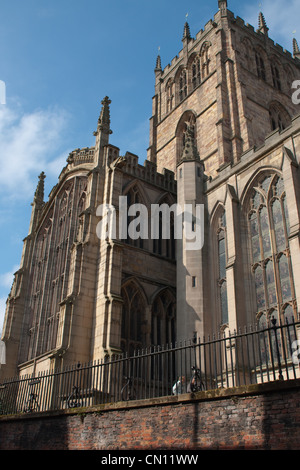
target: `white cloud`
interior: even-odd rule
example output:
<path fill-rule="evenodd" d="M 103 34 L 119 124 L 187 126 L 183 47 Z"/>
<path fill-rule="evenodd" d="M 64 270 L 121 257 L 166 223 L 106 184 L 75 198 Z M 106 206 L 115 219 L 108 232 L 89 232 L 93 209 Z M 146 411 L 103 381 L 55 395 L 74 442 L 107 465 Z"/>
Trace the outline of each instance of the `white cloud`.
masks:
<path fill-rule="evenodd" d="M 293 37 L 300 37 L 299 19 L 300 9 L 299 0 L 289 0 L 288 2 L 284 2 L 281 0 L 264 0 L 259 8 L 255 2 L 251 4 L 248 3 L 245 7 L 244 19 L 256 28 L 258 28 L 258 16 L 259 10 L 263 12 L 269 31 L 269 37 L 286 49 L 292 52 L 292 43 Z"/>
<path fill-rule="evenodd" d="M 49 174 L 57 177 L 62 167 L 61 148 L 68 121 L 68 115 L 62 110 L 57 108 L 44 110 L 36 110 L 30 113 L 24 113 L 19 108 L 13 109 L 8 106 L 0 106 L 0 163 L 1 167 L 0 180 L 0 194 L 13 198 L 30 196 L 37 183 L 37 176 L 42 171 Z M 68 148 L 64 155 L 64 162 L 68 154 Z"/>
<path fill-rule="evenodd" d="M 14 277 L 14 273 L 19 269 L 19 265 L 15 265 L 12 269 L 11 271 L 1 274 L 0 275 L 0 286 L 4 288 L 10 289 L 12 285 Z"/>

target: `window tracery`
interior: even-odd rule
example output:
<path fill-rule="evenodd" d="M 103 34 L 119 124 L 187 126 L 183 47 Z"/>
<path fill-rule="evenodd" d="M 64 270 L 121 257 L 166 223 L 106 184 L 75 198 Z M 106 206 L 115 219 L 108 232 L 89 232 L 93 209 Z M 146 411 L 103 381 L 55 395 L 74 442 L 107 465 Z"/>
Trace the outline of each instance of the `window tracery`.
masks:
<path fill-rule="evenodd" d="M 191 71 L 192 79 L 192 88 L 195 89 L 201 82 L 201 67 L 200 60 L 199 56 L 196 56 L 192 63 Z"/>
<path fill-rule="evenodd" d="M 145 344 L 145 337 L 143 329 L 145 310 L 146 305 L 141 291 L 135 282 L 130 282 L 122 288 L 123 307 L 122 312 L 121 337 L 121 347 L 122 351 L 131 355 Z"/>
<path fill-rule="evenodd" d="M 281 86 L 281 82 L 279 70 L 278 66 L 276 64 L 272 63 L 271 65 L 271 69 L 272 75 L 273 85 L 277 90 L 281 91 L 282 87 Z"/>
<path fill-rule="evenodd" d="M 187 96 L 187 73 L 185 69 L 181 71 L 179 78 L 179 100 L 180 102 L 184 100 Z"/>
<path fill-rule="evenodd" d="M 174 297 L 169 290 L 165 290 L 155 298 L 152 308 L 151 325 L 151 345 L 168 345 L 175 342 L 175 330 L 176 312 L 175 301 Z"/>
<path fill-rule="evenodd" d="M 272 131 L 278 129 L 281 131 L 283 130 L 290 125 L 291 121 L 290 117 L 286 110 L 285 109 L 280 103 L 275 102 L 270 105 L 269 112 L 270 122 Z"/>
<path fill-rule="evenodd" d="M 166 89 L 166 96 L 167 94 L 166 101 L 166 110 L 168 114 L 173 108 L 174 106 L 174 83 L 172 79 L 170 79 L 167 84 Z"/>
<path fill-rule="evenodd" d="M 264 60 L 261 53 L 259 51 L 255 51 L 255 56 L 257 73 L 258 77 L 265 81 L 266 81 L 266 72 Z"/>
<path fill-rule="evenodd" d="M 210 44 L 206 42 L 206 43 L 203 44 L 200 55 L 201 55 L 201 67 L 202 75 L 203 79 L 207 77 L 209 75 L 210 71 Z"/>
<path fill-rule="evenodd" d="M 282 322 L 285 316 L 286 308 L 289 315 L 296 313 L 295 297 L 289 245 L 289 226 L 284 183 L 281 177 L 277 175 L 271 175 L 260 180 L 253 190 L 248 214 L 249 232 L 251 244 L 251 263 L 256 296 L 256 317 L 260 323 L 269 321 L 270 317 L 278 315 L 278 320 Z"/>
<path fill-rule="evenodd" d="M 221 308 L 221 324 L 225 326 L 228 322 L 228 315 L 227 294 L 227 290 L 226 267 L 227 261 L 226 238 L 226 216 L 224 211 L 219 220 L 217 233 L 218 253 L 218 282 L 219 296 Z"/>

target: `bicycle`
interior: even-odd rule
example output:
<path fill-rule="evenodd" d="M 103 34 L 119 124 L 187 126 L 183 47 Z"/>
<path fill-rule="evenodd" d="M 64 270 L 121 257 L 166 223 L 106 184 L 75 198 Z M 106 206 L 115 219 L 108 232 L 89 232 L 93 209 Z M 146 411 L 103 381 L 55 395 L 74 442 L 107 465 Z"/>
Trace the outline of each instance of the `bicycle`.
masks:
<path fill-rule="evenodd" d="M 71 394 L 68 398 L 67 400 L 67 404 L 68 408 L 72 408 L 79 407 L 83 406 L 82 401 L 80 398 L 80 394 L 79 389 L 77 386 L 73 386 L 73 390 Z"/>
<path fill-rule="evenodd" d="M 131 377 L 125 377 L 126 383 L 121 390 L 121 395 L 122 401 L 126 401 L 135 400 L 136 398 L 136 393 L 135 389 L 133 385 L 133 381 Z"/>
<path fill-rule="evenodd" d="M 25 406 L 24 412 L 26 413 L 30 413 L 35 411 L 39 411 L 40 409 L 39 403 L 38 403 L 37 399 L 38 395 L 32 392 L 31 394 L 30 392 L 29 398 L 26 403 Z"/>
<path fill-rule="evenodd" d="M 194 365 L 192 368 L 193 373 L 190 380 L 189 387 L 190 391 L 192 392 L 196 392 L 205 390 L 205 387 L 203 382 L 201 378 L 201 370 L 196 368 Z"/>

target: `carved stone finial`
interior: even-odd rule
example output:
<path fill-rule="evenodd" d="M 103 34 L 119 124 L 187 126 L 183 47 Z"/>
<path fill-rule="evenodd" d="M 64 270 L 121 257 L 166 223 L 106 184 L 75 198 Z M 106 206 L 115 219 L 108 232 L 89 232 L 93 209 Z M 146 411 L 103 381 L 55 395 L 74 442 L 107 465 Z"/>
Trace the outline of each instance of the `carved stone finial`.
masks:
<path fill-rule="evenodd" d="M 35 193 L 34 198 L 34 202 L 41 203 L 45 202 L 44 201 L 44 181 L 46 177 L 45 173 L 43 172 L 39 175 L 39 179 L 37 187 Z"/>
<path fill-rule="evenodd" d="M 258 24 L 258 31 L 266 35 L 268 35 L 269 28 L 267 26 L 264 16 L 262 12 L 259 13 Z"/>
<path fill-rule="evenodd" d="M 102 106 L 101 112 L 98 121 L 98 126 L 97 131 L 101 130 L 102 131 L 106 133 L 111 134 L 112 132 L 110 128 L 110 110 L 109 105 L 111 104 L 111 100 L 106 96 L 101 102 Z"/>
<path fill-rule="evenodd" d="M 296 39 L 294 37 L 293 40 L 293 52 L 294 58 L 296 58 L 300 59 L 300 51 L 298 43 Z"/>
<path fill-rule="evenodd" d="M 182 40 L 188 40 L 188 42 L 191 38 L 190 29 L 188 22 L 186 22 L 184 26 L 184 29 L 183 36 Z"/>
<path fill-rule="evenodd" d="M 218 2 L 219 10 L 221 11 L 221 15 L 224 16 L 226 16 L 227 12 L 227 0 L 218 0 Z"/>
<path fill-rule="evenodd" d="M 161 62 L 161 58 L 159 54 L 157 57 L 156 63 L 155 72 L 160 72 L 162 71 Z"/>

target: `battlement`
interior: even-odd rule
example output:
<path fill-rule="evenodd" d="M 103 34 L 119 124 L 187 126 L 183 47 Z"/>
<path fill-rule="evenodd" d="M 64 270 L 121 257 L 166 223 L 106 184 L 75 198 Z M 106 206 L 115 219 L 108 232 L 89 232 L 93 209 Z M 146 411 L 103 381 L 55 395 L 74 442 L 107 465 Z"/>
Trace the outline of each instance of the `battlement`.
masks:
<path fill-rule="evenodd" d="M 135 155 L 129 152 L 126 152 L 125 157 L 125 163 L 122 169 L 125 173 L 149 183 L 172 193 L 176 194 L 177 190 L 177 181 L 176 183 L 174 172 L 164 168 L 163 173 L 158 173 L 156 164 L 146 159 L 143 166 L 138 163 L 138 156 Z"/>
<path fill-rule="evenodd" d="M 72 151 L 69 155 L 67 159 L 68 164 L 72 164 L 75 166 L 84 163 L 92 163 L 94 158 L 94 153 L 95 147 L 90 147 L 92 148 L 84 147 L 86 148 L 79 149 L 79 148 Z"/>

